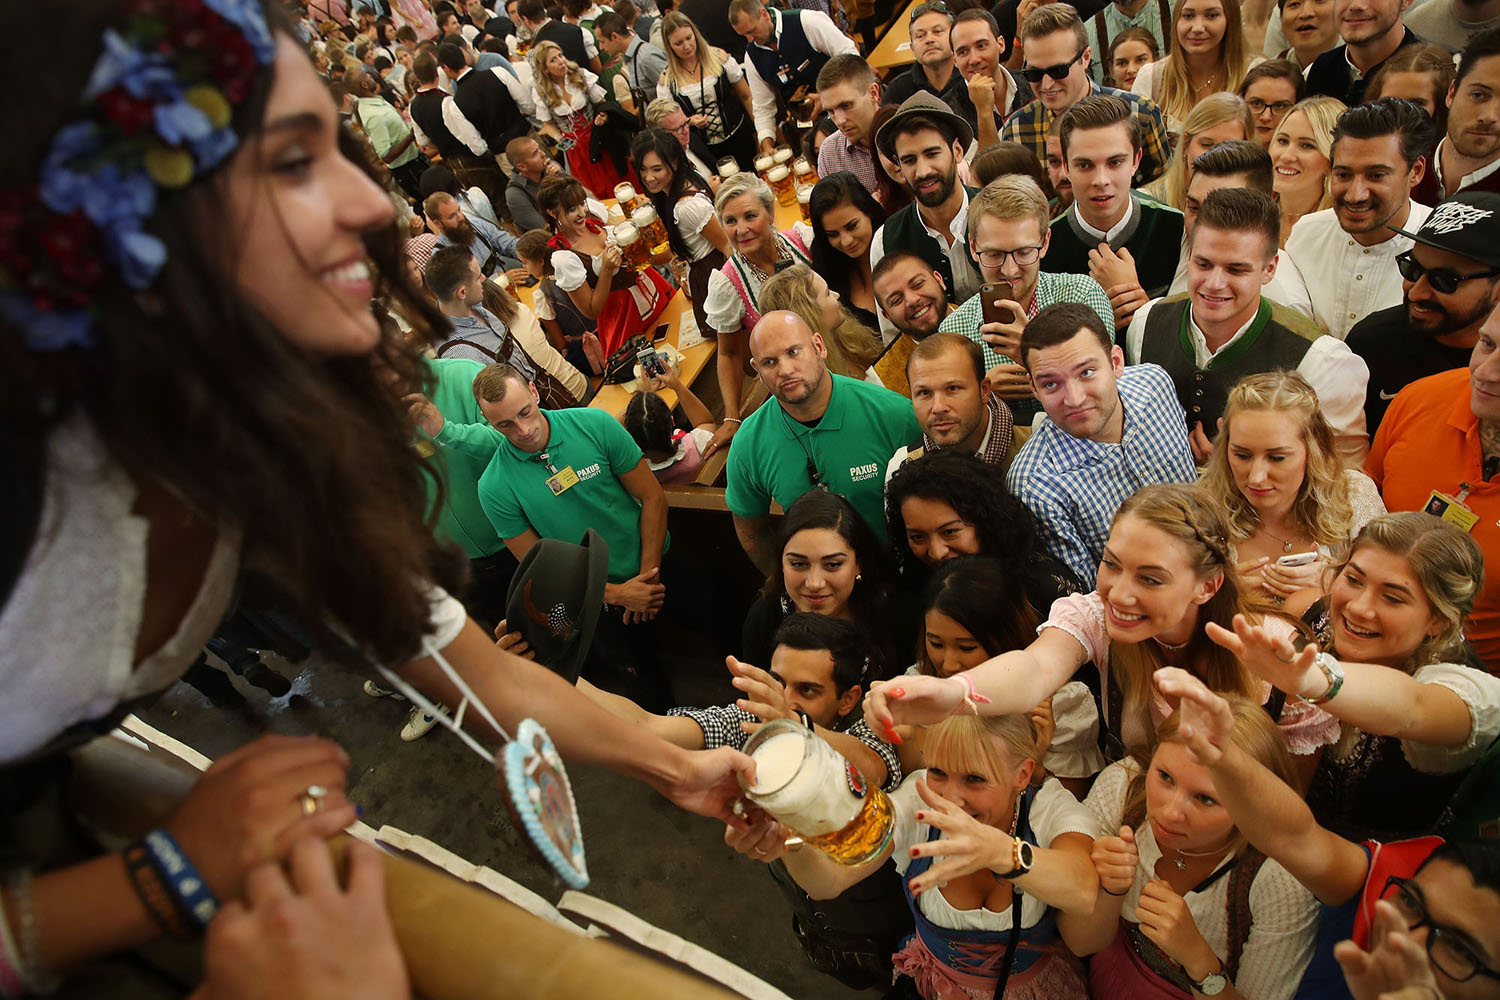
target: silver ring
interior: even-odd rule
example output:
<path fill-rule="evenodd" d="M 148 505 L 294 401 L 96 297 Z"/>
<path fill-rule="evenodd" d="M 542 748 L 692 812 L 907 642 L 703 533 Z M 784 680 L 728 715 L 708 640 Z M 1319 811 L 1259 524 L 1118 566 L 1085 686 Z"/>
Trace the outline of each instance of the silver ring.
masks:
<path fill-rule="evenodd" d="M 767 851 L 757 847 L 752 848 L 753 853 L 759 856 L 765 856 L 769 853 Z"/>
<path fill-rule="evenodd" d="M 324 801 L 328 794 L 328 790 L 323 786 L 314 784 L 307 787 L 300 798 L 301 809 L 304 816 L 309 816 L 322 811 L 324 807 Z"/>

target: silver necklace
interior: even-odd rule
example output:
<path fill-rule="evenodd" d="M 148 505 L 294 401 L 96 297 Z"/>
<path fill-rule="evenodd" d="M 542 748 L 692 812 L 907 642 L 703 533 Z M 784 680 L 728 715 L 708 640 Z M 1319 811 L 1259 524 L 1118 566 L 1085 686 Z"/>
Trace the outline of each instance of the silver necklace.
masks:
<path fill-rule="evenodd" d="M 1200 851 L 1196 852 L 1190 851 L 1178 850 L 1176 856 L 1172 862 L 1173 866 L 1179 871 L 1186 870 L 1187 862 L 1183 859 L 1186 857 L 1198 858 L 1209 857 L 1224 853 L 1223 849 L 1212 851 Z"/>

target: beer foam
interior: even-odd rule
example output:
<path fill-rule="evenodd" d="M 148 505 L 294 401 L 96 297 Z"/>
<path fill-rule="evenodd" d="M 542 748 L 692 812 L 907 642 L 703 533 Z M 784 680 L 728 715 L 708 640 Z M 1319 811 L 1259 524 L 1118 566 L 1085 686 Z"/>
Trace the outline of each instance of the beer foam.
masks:
<path fill-rule="evenodd" d="M 789 172 L 788 168 L 784 165 L 778 165 L 771 168 L 767 173 L 766 178 L 768 182 L 774 184 L 783 181 L 788 176 Z"/>
<path fill-rule="evenodd" d="M 863 797 L 854 793 L 846 776 L 848 764 L 831 746 L 813 734 L 792 731 L 776 734 L 756 748 L 752 755 L 757 767 L 756 782 L 748 791 L 763 809 L 799 833 L 808 836 L 827 835 L 841 830 L 857 816 L 863 803 Z"/>
<path fill-rule="evenodd" d="M 753 758 L 756 764 L 756 780 L 750 791 L 764 793 L 779 789 L 786 785 L 803 762 L 805 738 L 796 733 L 789 732 L 776 735 L 756 749 Z"/>

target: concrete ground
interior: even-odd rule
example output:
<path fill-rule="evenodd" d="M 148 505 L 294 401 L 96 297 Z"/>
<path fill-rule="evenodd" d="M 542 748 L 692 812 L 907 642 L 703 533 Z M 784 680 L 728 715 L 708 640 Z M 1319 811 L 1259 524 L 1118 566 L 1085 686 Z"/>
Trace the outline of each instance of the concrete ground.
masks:
<path fill-rule="evenodd" d="M 249 704 L 241 710 L 217 710 L 197 691 L 180 682 L 141 717 L 154 726 L 214 758 L 262 733 L 319 734 L 340 743 L 351 757 L 348 796 L 364 808 L 363 820 L 375 828 L 388 823 L 433 840 L 471 861 L 489 866 L 555 902 L 564 889 L 529 853 L 505 814 L 492 771 L 447 731 L 438 727 L 418 742 L 404 743 L 397 737 L 409 706 L 391 699 L 374 699 L 361 692 L 362 677 L 314 658 L 297 667 L 268 654 L 267 664 L 297 680 L 290 696 L 274 700 L 235 677 Z M 679 810 L 641 784 L 602 769 L 571 765 L 569 769 L 581 815 L 592 883 L 587 891 L 735 962 L 794 997 L 841 998 L 876 995 L 852 991 L 810 968 L 791 931 L 788 907 L 764 868 L 724 846 L 721 825 Z M 677 699 L 686 704 L 722 704 L 732 697 L 724 668 L 708 658 L 678 657 L 673 682 Z"/>

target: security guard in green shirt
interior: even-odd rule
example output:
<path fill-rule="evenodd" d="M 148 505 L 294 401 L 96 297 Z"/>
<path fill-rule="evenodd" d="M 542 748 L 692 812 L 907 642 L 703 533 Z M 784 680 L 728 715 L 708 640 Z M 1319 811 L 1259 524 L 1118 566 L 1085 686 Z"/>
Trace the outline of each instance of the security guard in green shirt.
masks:
<path fill-rule="evenodd" d="M 766 314 L 753 329 L 749 345 L 753 367 L 774 398 L 745 420 L 729 452 L 726 498 L 741 545 L 761 570 L 769 574 L 775 557 L 768 552 L 770 503 L 774 499 L 784 509 L 810 489 L 825 488 L 848 499 L 879 537 L 886 537 L 883 501 L 884 468 L 897 449 L 920 438 L 921 432 L 909 400 L 880 386 L 829 373 L 823 341 L 796 313 L 780 311 Z"/>

